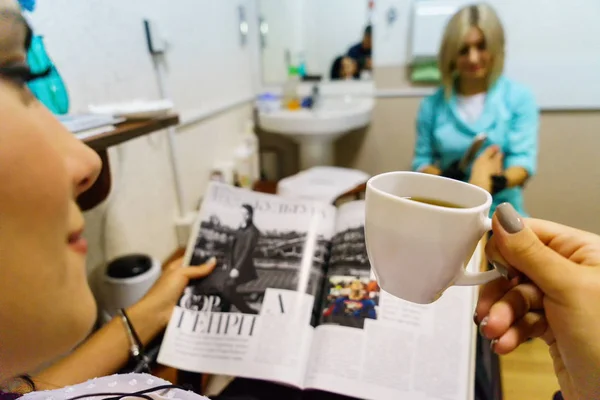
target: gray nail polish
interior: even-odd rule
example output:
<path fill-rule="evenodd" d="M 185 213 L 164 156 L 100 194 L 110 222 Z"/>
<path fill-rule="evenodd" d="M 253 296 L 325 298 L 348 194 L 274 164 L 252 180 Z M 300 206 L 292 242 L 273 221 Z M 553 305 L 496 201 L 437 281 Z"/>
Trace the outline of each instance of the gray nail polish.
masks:
<path fill-rule="evenodd" d="M 502 203 L 497 207 L 496 212 L 499 221 L 503 228 L 510 234 L 514 234 L 520 232 L 524 227 L 523 222 L 520 216 L 516 211 L 513 206 L 509 203 Z"/>
<path fill-rule="evenodd" d="M 479 327 L 479 331 L 481 335 L 485 337 L 483 330 L 487 325 L 488 321 L 488 317 L 487 316 L 480 322 Z"/>
<path fill-rule="evenodd" d="M 519 275 L 515 272 L 513 268 L 508 267 L 501 263 L 496 261 L 490 261 L 490 262 L 495 269 L 505 278 L 509 280 L 511 280 L 517 276 Z"/>

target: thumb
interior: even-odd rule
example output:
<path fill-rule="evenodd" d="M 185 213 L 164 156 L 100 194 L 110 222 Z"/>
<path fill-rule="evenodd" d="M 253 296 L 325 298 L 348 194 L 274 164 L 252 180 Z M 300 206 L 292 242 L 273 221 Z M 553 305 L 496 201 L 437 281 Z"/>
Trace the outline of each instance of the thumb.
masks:
<path fill-rule="evenodd" d="M 491 158 L 498 154 L 500 149 L 499 146 L 495 145 L 491 145 L 491 146 L 486 147 L 481 154 L 481 157 L 486 158 Z"/>
<path fill-rule="evenodd" d="M 503 165 L 503 161 L 504 155 L 501 151 L 498 151 L 492 156 L 491 160 L 493 163 L 494 169 L 493 173 L 496 174 L 500 174 L 502 173 Z"/>
<path fill-rule="evenodd" d="M 217 258 L 213 257 L 203 264 L 199 266 L 190 266 L 182 269 L 184 275 L 190 280 L 198 279 L 205 277 L 211 273 L 214 269 L 216 265 L 216 259 Z"/>
<path fill-rule="evenodd" d="M 502 151 L 498 150 L 493 154 L 492 159 L 495 161 L 502 162 L 502 161 L 504 157 L 504 153 L 503 155 Z"/>
<path fill-rule="evenodd" d="M 492 223 L 493 235 L 499 252 L 508 264 L 524 274 L 546 293 L 555 292 L 561 289 L 561 285 L 565 282 L 565 276 L 568 272 L 571 262 L 545 245 L 531 229 L 526 224 L 510 203 L 503 203 L 497 207 Z"/>

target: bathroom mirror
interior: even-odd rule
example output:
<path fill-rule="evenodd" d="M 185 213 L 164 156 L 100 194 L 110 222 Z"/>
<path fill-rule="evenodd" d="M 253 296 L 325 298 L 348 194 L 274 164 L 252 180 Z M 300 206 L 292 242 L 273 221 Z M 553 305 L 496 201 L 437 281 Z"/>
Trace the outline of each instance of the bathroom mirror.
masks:
<path fill-rule="evenodd" d="M 259 30 L 262 53 L 262 75 L 264 84 L 280 84 L 288 78 L 290 67 L 297 68 L 302 81 L 341 80 L 369 80 L 371 75 L 371 33 L 370 17 L 373 0 L 259 0 Z"/>

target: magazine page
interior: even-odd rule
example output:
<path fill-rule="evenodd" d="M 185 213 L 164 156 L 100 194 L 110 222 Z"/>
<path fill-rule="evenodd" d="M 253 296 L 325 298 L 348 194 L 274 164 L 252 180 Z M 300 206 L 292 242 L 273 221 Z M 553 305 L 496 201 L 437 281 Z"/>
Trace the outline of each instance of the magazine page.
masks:
<path fill-rule="evenodd" d="M 311 325 L 315 296 L 322 284 L 323 271 L 334 227 L 336 210 L 333 206 L 305 200 L 297 200 L 249 191 L 213 181 L 207 191 L 184 260 L 185 265 L 198 265 L 215 256 L 218 265 L 208 277 L 191 283 L 185 290 L 167 328 L 158 359 L 159 363 L 188 371 L 279 381 L 296 386 L 302 386 L 308 354 L 314 329 Z"/>
<path fill-rule="evenodd" d="M 468 287 L 451 287 L 435 304 L 419 305 L 401 300 L 379 289 L 370 268 L 364 241 L 364 201 L 355 201 L 339 207 L 331 252 L 331 264 L 327 274 L 321 321 L 314 333 L 305 383 L 305 387 L 338 393 L 363 399 L 462 400 L 470 398 L 473 390 L 474 349 L 475 337 L 472 320 L 476 289 Z M 468 267 L 474 270 L 478 270 L 479 248 Z"/>

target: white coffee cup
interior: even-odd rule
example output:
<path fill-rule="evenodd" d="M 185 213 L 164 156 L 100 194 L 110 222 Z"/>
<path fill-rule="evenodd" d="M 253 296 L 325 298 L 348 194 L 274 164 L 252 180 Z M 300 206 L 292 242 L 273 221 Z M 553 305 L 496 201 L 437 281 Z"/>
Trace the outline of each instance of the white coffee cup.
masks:
<path fill-rule="evenodd" d="M 488 192 L 474 185 L 443 177 L 415 172 L 390 172 L 371 177 L 367 183 L 365 227 L 366 245 L 370 262 L 380 287 L 387 292 L 402 299 L 421 304 L 429 304 L 438 299 L 447 288 L 453 285 L 478 285 L 486 283 L 502 276 L 497 270 L 475 273 L 468 272 L 465 268 L 484 234 L 491 229 L 491 221 L 488 217 L 492 199 Z M 410 200 L 410 198 L 424 198 L 454 204 L 464 208 L 451 208 Z"/>

